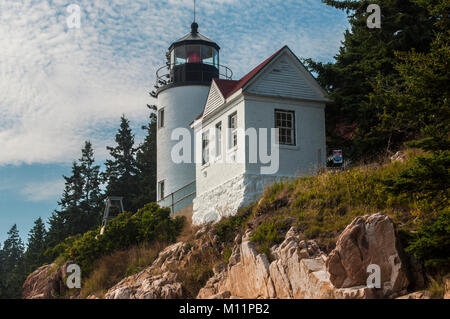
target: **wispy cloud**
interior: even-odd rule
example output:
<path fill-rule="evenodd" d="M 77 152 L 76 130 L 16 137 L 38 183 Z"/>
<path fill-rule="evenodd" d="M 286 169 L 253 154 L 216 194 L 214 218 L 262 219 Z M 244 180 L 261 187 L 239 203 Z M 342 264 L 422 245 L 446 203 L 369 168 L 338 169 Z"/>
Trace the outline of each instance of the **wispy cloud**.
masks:
<path fill-rule="evenodd" d="M 151 90 L 156 68 L 164 63 L 164 53 L 170 43 L 187 33 L 192 17 L 192 0 L 169 0 L 165 1 L 145 0 L 128 1 L 124 0 L 99 1 L 81 0 L 76 2 L 82 8 L 81 29 L 68 29 L 66 24 L 68 0 L 1 0 L 0 6 L 0 164 L 68 162 L 77 157 L 83 141 L 90 138 L 96 146 L 98 159 L 106 158 L 105 147 L 112 139 L 111 129 L 117 127 L 118 117 L 124 113 L 133 121 L 143 124 L 147 119 L 146 103 L 152 103 L 147 93 Z M 299 55 L 323 60 L 330 59 L 337 50 L 346 24 L 342 14 L 325 6 L 318 0 L 246 0 L 212 0 L 199 2 L 198 18 L 201 32 L 218 42 L 222 49 L 220 62 L 231 67 L 238 78 L 286 43 Z"/>
<path fill-rule="evenodd" d="M 34 182 L 28 183 L 20 190 L 20 194 L 24 196 L 24 201 L 34 202 L 38 202 L 50 200 L 54 200 L 58 196 L 61 194 L 64 188 L 64 179 L 57 179 L 57 180 L 41 182 Z"/>

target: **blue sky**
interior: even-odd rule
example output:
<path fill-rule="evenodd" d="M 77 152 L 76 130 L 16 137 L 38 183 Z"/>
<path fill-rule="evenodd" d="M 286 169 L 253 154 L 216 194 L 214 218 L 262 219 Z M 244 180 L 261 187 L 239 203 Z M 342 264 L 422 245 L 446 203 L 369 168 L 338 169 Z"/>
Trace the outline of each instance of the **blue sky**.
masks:
<path fill-rule="evenodd" d="M 155 70 L 165 62 L 165 52 L 171 42 L 188 33 L 193 17 L 192 0 L 78 0 L 1 0 L 0 7 L 0 242 L 4 241 L 8 229 L 16 222 L 25 241 L 34 219 L 40 217 L 47 219 L 54 209 L 63 188 L 62 174 L 70 174 L 71 160 L 78 158 L 83 141 L 92 140 L 99 163 L 108 157 L 105 146 L 111 144 L 122 113 L 131 120 L 138 142 L 143 138 L 139 127 L 146 122 L 148 115 L 145 105 L 153 102 L 147 94 L 153 87 Z M 322 61 L 330 61 L 337 52 L 345 30 L 348 26 L 345 14 L 323 4 L 317 0 L 198 0 L 197 17 L 200 32 L 217 42 L 221 47 L 221 63 L 231 68 L 237 79 L 286 44 L 300 57 L 311 58 Z M 66 10 L 71 3 L 81 7 L 81 29 L 68 29 L 66 19 L 69 15 Z"/>

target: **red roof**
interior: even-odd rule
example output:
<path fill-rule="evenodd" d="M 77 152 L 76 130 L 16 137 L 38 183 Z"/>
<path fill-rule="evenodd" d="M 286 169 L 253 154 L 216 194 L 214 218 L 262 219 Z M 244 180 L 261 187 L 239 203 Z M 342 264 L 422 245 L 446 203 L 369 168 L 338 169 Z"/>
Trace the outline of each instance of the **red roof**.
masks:
<path fill-rule="evenodd" d="M 287 46 L 285 46 L 279 50 L 270 57 L 255 68 L 239 80 L 237 81 L 233 80 L 213 79 L 216 83 L 221 91 L 223 96 L 227 98 L 243 87 L 257 74 L 281 51 Z"/>
<path fill-rule="evenodd" d="M 220 90 L 224 98 L 228 98 L 237 91 L 242 88 L 255 76 L 276 56 L 287 46 L 284 46 L 270 57 L 255 68 L 239 80 L 229 80 L 214 78 L 213 80 L 216 84 Z M 203 115 L 205 113 L 201 113 L 195 120 L 199 120 Z"/>
<path fill-rule="evenodd" d="M 216 84 L 224 97 L 226 98 L 231 91 L 236 87 L 239 82 L 240 81 L 234 80 L 227 80 L 214 78 L 213 80 Z"/>

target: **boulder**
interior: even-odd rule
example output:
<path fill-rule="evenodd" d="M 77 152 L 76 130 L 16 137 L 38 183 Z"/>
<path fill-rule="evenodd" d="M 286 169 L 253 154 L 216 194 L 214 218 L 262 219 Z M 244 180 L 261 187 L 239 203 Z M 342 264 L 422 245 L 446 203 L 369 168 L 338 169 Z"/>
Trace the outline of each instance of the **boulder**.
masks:
<path fill-rule="evenodd" d="M 338 239 L 336 247 L 330 254 L 326 263 L 326 268 L 330 275 L 330 281 L 337 288 L 346 288 L 358 286 L 366 286 L 369 274 L 368 269 L 368 265 L 376 265 L 380 267 L 381 283 L 381 288 L 376 292 L 381 297 L 389 297 L 405 293 L 409 283 L 407 276 L 407 271 L 405 264 L 402 260 L 397 235 L 392 221 L 387 216 L 380 214 L 376 214 L 369 216 L 357 217 L 343 232 Z"/>
<path fill-rule="evenodd" d="M 53 299 L 65 294 L 66 286 L 65 282 L 66 274 L 66 267 L 73 262 L 68 261 L 59 267 L 54 263 L 40 267 L 28 276 L 23 285 L 22 290 L 22 299 Z"/>
<path fill-rule="evenodd" d="M 316 242 L 301 240 L 300 235 L 293 227 L 286 235 L 285 240 L 278 246 L 273 247 L 271 252 L 275 260 L 270 265 L 265 254 L 259 254 L 249 240 L 250 235 L 248 232 L 242 239 L 241 244 L 234 247 L 228 267 L 215 274 L 200 291 L 197 298 L 202 299 L 231 298 L 256 298 L 303 299 L 352 298 L 367 298 L 371 296 L 367 287 L 360 287 L 344 289 L 336 289 L 329 280 L 329 274 L 326 270 L 326 255 L 322 253 Z"/>
<path fill-rule="evenodd" d="M 450 299 L 450 275 L 447 275 L 444 279 L 445 290 L 444 295 L 444 299 Z"/>

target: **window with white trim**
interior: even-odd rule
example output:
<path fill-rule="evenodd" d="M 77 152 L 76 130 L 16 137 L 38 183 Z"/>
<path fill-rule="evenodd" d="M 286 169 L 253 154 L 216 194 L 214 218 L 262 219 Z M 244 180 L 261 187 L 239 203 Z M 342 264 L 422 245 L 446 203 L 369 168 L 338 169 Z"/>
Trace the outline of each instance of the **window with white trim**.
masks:
<path fill-rule="evenodd" d="M 216 153 L 216 157 L 220 157 L 222 154 L 222 122 L 220 122 L 216 124 L 215 139 L 216 141 L 215 145 L 216 149 L 215 151 Z"/>
<path fill-rule="evenodd" d="M 209 163 L 209 132 L 207 131 L 202 134 L 202 165 L 207 165 L 205 164 Z"/>
<path fill-rule="evenodd" d="M 229 147 L 230 149 L 236 147 L 237 147 L 237 113 L 233 113 L 233 114 L 229 116 L 229 121 L 228 125 L 230 133 L 229 143 Z"/>
<path fill-rule="evenodd" d="M 287 145 L 294 146 L 296 145 L 295 130 L 295 111 L 279 110 L 275 110 L 275 126 L 278 130 L 277 140 L 280 145 Z"/>

